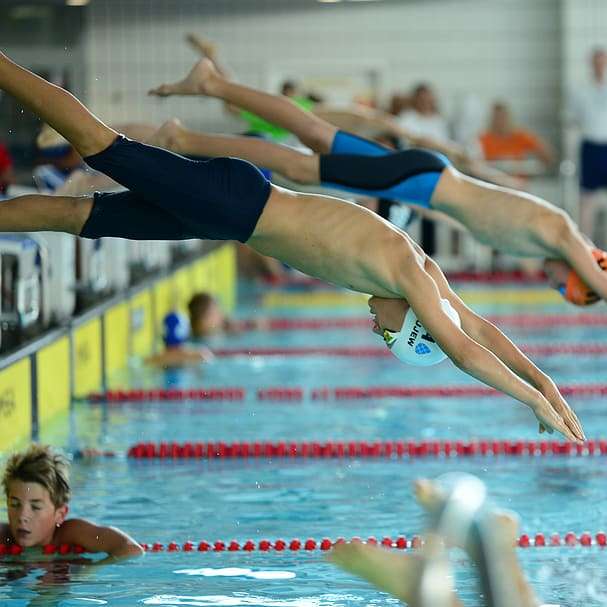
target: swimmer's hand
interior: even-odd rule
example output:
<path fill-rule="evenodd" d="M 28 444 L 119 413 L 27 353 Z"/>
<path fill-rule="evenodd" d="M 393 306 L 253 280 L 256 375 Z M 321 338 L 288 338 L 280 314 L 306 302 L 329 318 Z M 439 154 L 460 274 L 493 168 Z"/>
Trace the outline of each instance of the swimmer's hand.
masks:
<path fill-rule="evenodd" d="M 539 422 L 539 429 L 540 433 L 547 432 L 551 434 L 555 430 L 559 432 L 567 439 L 580 444 L 584 442 L 586 438 L 581 425 L 577 417 L 566 401 L 562 396 L 554 384 L 551 382 L 540 389 L 541 395 L 537 403 L 533 408 L 534 413 Z"/>

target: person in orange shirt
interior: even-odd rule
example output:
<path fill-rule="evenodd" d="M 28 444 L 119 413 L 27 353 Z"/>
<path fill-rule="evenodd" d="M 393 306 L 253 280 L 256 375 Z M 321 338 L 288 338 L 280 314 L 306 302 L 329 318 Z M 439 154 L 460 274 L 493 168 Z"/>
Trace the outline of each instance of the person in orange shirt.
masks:
<path fill-rule="evenodd" d="M 505 103 L 496 102 L 493 106 L 488 130 L 480 135 L 479 139 L 485 161 L 496 162 L 505 160 L 514 161 L 522 161 L 534 156 L 538 159 L 548 168 L 554 162 L 554 154 L 550 147 L 535 134 L 530 131 L 515 126 L 509 107 Z"/>

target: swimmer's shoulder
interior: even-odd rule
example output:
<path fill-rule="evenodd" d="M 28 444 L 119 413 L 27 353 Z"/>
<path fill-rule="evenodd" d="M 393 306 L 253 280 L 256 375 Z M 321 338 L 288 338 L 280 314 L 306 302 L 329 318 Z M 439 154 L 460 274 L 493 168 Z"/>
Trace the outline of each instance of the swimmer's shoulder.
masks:
<path fill-rule="evenodd" d="M 95 534 L 99 532 L 101 528 L 89 520 L 77 518 L 72 518 L 65 521 L 55 532 L 53 540 L 53 544 L 64 544 L 79 545 L 88 547 L 91 539 L 95 537 Z"/>

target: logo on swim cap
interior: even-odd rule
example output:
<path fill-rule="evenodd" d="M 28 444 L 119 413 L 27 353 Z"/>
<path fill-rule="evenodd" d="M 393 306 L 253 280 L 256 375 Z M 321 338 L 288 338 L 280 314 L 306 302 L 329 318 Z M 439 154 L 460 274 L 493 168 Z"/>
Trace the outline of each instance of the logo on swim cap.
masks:
<path fill-rule="evenodd" d="M 410 307 L 406 314 L 401 331 L 394 333 L 384 329 L 383 336 L 384 340 L 390 350 L 401 362 L 419 366 L 429 366 L 434 365 L 444 360 L 446 356 L 419 320 Z M 459 315 L 447 299 L 441 299 L 441 307 L 455 325 L 461 326 Z"/>
<path fill-rule="evenodd" d="M 430 348 L 425 344 L 421 343 L 416 345 L 415 350 L 415 351 L 418 355 L 422 355 L 431 353 L 431 352 Z"/>

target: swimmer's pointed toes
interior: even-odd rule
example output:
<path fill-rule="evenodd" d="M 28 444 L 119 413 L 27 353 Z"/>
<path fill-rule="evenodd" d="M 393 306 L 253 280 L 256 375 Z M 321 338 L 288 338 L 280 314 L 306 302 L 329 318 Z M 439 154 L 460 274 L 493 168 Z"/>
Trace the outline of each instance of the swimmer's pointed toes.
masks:
<path fill-rule="evenodd" d="M 415 496 L 420 505 L 429 512 L 437 511 L 445 501 L 446 497 L 438 485 L 434 482 L 428 479 L 417 479 L 414 483 Z"/>

